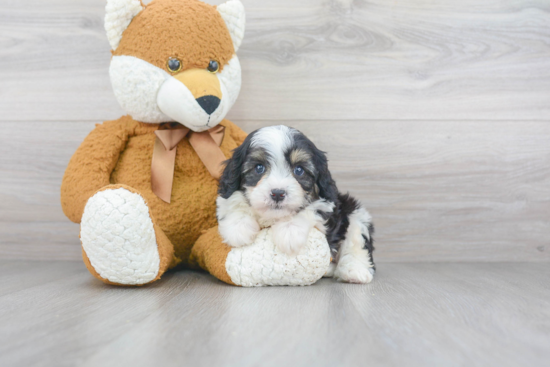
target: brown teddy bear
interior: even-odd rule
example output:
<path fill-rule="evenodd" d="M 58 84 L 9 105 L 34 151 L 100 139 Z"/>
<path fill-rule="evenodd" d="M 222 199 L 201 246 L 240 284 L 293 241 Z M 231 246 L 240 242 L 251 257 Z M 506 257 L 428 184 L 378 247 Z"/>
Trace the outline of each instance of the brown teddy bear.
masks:
<path fill-rule="evenodd" d="M 63 210 L 69 219 L 81 225 L 81 238 L 84 262 L 91 273 L 106 283 L 120 285 L 144 285 L 158 280 L 164 272 L 181 264 L 193 268 L 202 268 L 226 283 L 245 286 L 274 285 L 305 285 L 313 283 L 323 276 L 329 267 L 330 255 L 326 239 L 318 232 L 312 231 L 307 248 L 298 257 L 289 257 L 277 251 L 268 236 L 259 236 L 255 243 L 244 248 L 232 248 L 221 242 L 216 225 L 215 203 L 222 164 L 247 136 L 240 128 L 224 118 L 235 102 L 241 88 L 241 69 L 236 53 L 243 39 L 245 23 L 244 6 L 237 0 L 231 0 L 217 7 L 194 0 L 155 0 L 146 6 L 138 0 L 107 0 L 105 26 L 112 51 L 110 75 L 115 95 L 128 116 L 99 125 L 89 134 L 71 159 L 62 182 L 61 199 Z"/>

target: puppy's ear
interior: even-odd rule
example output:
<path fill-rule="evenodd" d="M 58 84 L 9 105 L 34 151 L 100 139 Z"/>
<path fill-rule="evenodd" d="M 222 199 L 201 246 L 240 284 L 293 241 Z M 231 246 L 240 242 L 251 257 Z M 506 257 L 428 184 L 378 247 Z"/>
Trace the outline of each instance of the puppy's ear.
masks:
<path fill-rule="evenodd" d="M 220 179 L 218 193 L 222 198 L 227 199 L 232 196 L 233 193 L 241 188 L 242 168 L 247 156 L 253 134 L 252 132 L 244 141 L 242 145 L 235 149 L 231 158 L 224 162 L 225 168 Z"/>
<path fill-rule="evenodd" d="M 312 151 L 313 154 L 312 159 L 314 164 L 318 171 L 318 176 L 316 184 L 319 190 L 319 197 L 331 202 L 335 203 L 337 200 L 338 191 L 335 183 L 328 168 L 328 161 L 325 153 L 317 148 L 313 144 Z"/>

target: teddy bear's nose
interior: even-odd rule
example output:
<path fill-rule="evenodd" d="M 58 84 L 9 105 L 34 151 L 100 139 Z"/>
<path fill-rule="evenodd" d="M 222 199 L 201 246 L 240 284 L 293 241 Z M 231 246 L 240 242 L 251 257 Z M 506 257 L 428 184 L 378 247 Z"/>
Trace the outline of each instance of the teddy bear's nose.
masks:
<path fill-rule="evenodd" d="M 208 115 L 210 115 L 217 109 L 221 102 L 221 100 L 217 97 L 212 95 L 208 95 L 196 99 L 197 102 L 203 109 Z"/>

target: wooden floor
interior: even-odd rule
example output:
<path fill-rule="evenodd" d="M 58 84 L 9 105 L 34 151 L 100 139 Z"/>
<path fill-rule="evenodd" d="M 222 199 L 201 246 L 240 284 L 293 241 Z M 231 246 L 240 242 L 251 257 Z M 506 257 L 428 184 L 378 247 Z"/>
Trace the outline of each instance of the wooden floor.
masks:
<path fill-rule="evenodd" d="M 339 284 L 327 278 L 313 286 L 302 288 L 285 287 L 250 289 L 228 286 L 203 273 L 184 271 L 169 273 L 159 282 L 144 288 L 116 288 L 104 285 L 91 277 L 81 262 L 4 262 L 0 263 L 0 366 L 164 366 L 485 366 L 548 366 L 550 359 L 550 265 L 538 263 L 435 263 L 381 264 L 374 282 L 368 285 Z"/>

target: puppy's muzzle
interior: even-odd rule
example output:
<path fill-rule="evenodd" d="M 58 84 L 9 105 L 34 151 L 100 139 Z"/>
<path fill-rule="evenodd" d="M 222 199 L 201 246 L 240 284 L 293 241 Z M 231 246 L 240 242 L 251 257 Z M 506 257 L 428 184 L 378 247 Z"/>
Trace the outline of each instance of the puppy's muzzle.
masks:
<path fill-rule="evenodd" d="M 271 192 L 271 196 L 272 200 L 278 203 L 284 200 L 286 196 L 286 192 L 285 190 L 277 189 L 273 189 Z"/>

